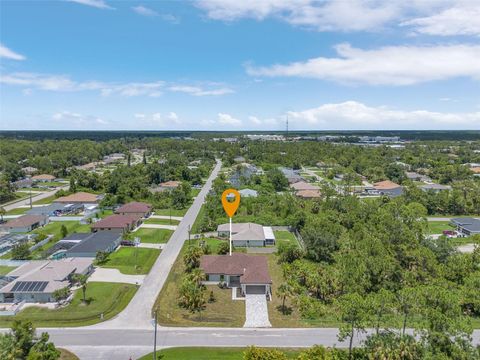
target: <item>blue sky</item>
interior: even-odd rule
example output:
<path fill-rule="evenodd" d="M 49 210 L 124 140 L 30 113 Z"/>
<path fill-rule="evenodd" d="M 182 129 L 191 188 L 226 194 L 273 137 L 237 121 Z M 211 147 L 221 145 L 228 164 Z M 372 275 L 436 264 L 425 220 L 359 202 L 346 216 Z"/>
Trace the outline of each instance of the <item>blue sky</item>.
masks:
<path fill-rule="evenodd" d="M 341 1 L 292 0 L 234 1 L 225 0 L 173 1 L 131 1 L 74 0 L 68 1 L 0 1 L 0 129 L 145 130 L 280 130 L 288 116 L 291 129 L 480 129 L 480 3 L 474 0 L 402 1 L 359 0 Z"/>

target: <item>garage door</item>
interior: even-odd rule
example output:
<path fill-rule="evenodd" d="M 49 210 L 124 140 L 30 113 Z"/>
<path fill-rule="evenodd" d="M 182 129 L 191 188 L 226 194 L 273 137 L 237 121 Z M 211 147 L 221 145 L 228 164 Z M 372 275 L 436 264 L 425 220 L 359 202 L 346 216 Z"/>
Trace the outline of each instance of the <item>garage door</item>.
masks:
<path fill-rule="evenodd" d="M 246 294 L 264 294 L 266 293 L 264 285 L 247 285 L 246 288 Z"/>

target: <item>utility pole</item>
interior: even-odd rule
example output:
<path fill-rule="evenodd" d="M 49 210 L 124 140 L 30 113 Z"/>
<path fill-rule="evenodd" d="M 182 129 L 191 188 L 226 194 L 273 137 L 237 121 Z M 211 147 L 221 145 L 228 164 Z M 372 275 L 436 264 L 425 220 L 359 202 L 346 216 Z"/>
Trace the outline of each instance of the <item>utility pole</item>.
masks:
<path fill-rule="evenodd" d="M 156 350 L 157 334 L 157 310 L 155 310 L 154 315 L 154 347 L 153 356 L 153 360 L 157 360 L 156 354 Z"/>
<path fill-rule="evenodd" d="M 30 205 L 30 209 L 32 209 L 32 192 L 30 188 L 30 195 L 29 199 Z"/>

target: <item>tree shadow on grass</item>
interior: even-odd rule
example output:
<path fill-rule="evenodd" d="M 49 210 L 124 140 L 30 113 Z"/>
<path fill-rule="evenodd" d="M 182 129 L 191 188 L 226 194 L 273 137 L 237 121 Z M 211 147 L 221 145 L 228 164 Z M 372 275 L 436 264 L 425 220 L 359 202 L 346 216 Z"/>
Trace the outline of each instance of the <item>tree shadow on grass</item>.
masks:
<path fill-rule="evenodd" d="M 282 305 L 278 305 L 276 308 L 278 311 L 284 315 L 291 315 L 293 311 L 293 308 L 288 306 L 283 307 Z"/>

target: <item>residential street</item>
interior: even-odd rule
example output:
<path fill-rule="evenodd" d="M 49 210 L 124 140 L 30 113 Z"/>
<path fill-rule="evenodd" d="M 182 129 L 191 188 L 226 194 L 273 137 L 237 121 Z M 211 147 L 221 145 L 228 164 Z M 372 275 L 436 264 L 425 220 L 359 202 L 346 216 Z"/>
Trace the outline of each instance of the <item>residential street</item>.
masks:
<path fill-rule="evenodd" d="M 69 185 L 65 185 L 54 190 L 46 192 L 33 194 L 33 191 L 32 194 L 32 202 L 33 202 L 49 197 L 53 195 L 60 190 L 67 190 L 69 187 Z M 6 211 L 8 211 L 24 206 L 29 206 L 30 204 L 30 198 L 20 200 L 11 204 L 3 206 Z"/>

